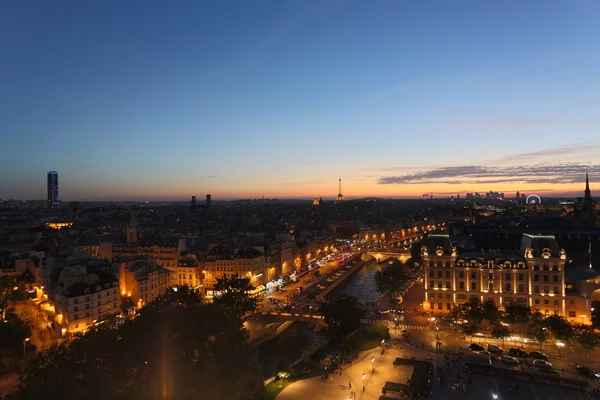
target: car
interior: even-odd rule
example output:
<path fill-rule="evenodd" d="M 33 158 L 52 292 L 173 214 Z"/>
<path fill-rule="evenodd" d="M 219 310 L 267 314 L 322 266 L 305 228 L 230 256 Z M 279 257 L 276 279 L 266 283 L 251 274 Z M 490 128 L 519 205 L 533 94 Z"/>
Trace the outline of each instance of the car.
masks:
<path fill-rule="evenodd" d="M 548 356 L 543 353 L 536 351 L 531 351 L 528 356 L 532 358 L 544 360 L 547 360 Z"/>
<path fill-rule="evenodd" d="M 590 368 L 583 366 L 577 366 L 576 368 L 578 373 L 583 376 L 587 377 L 591 377 L 593 374 L 592 370 Z"/>
<path fill-rule="evenodd" d="M 508 355 L 515 357 L 527 357 L 527 352 L 523 351 L 522 349 L 511 347 L 509 350 Z"/>
<path fill-rule="evenodd" d="M 512 366 L 516 366 L 520 364 L 519 360 L 513 357 L 506 355 L 500 357 L 500 360 L 506 364 Z"/>
<path fill-rule="evenodd" d="M 402 335 L 406 335 L 408 333 L 406 329 L 402 329 L 401 332 Z"/>
<path fill-rule="evenodd" d="M 499 354 L 503 352 L 503 349 L 500 347 L 495 345 L 489 344 L 487 346 L 487 350 L 491 353 L 495 354 Z"/>
<path fill-rule="evenodd" d="M 485 350 L 483 351 L 479 351 L 478 354 L 484 355 L 488 356 L 494 360 L 496 360 L 496 356 L 495 356 L 491 353 L 489 351 L 485 351 Z"/>
<path fill-rule="evenodd" d="M 552 368 L 552 364 L 542 359 L 536 359 L 533 361 L 533 365 L 542 368 Z"/>
<path fill-rule="evenodd" d="M 476 343 L 471 343 L 469 347 L 472 351 L 483 351 L 485 350 L 484 347 Z"/>

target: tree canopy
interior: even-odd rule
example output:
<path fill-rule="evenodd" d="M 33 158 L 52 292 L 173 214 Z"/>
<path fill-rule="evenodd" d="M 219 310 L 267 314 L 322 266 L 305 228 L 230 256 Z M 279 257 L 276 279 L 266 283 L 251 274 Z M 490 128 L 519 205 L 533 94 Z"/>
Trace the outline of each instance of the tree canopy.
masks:
<path fill-rule="evenodd" d="M 514 332 L 520 332 L 524 334 L 527 329 L 527 325 L 529 324 L 532 311 L 530 307 L 524 304 L 518 303 L 512 303 L 505 306 L 504 320 L 510 324 Z"/>
<path fill-rule="evenodd" d="M 572 325 L 564 317 L 557 315 L 551 315 L 545 318 L 544 323 L 548 329 L 557 340 L 569 340 L 572 336 L 574 331 Z"/>
<path fill-rule="evenodd" d="M 375 277 L 376 288 L 379 293 L 383 294 L 389 292 L 393 297 L 401 291 L 402 286 L 409 282 L 410 278 L 409 271 L 405 265 L 397 262 L 394 262 L 386 266 L 376 272 Z"/>
<path fill-rule="evenodd" d="M 20 377 L 18 390 L 10 395 L 10 399 L 56 398 L 65 399 L 154 399 L 159 398 L 182 399 L 208 398 L 218 400 L 233 399 L 240 400 L 261 398 L 263 389 L 256 349 L 248 343 L 246 334 L 237 317 L 212 304 L 202 304 L 199 296 L 192 302 L 193 295 L 188 292 L 182 296 L 179 290 L 151 303 L 141 309 L 137 318 L 126 322 L 117 329 L 106 327 L 98 327 L 68 343 L 55 345 L 32 360 Z"/>
<path fill-rule="evenodd" d="M 255 312 L 257 308 L 257 299 L 247 294 L 255 288 L 250 283 L 250 279 L 246 277 L 242 277 L 236 274 L 229 278 L 225 277 L 217 278 L 217 281 L 214 287 L 216 294 L 213 301 L 215 305 L 225 307 L 233 311 L 236 316 L 241 317 L 249 313 Z"/>
<path fill-rule="evenodd" d="M 579 324 L 572 327 L 574 331 L 572 340 L 575 344 L 584 349 L 589 357 L 589 351 L 590 351 L 600 346 L 600 334 L 596 331 L 594 327 L 590 325 Z"/>
<path fill-rule="evenodd" d="M 323 316 L 325 321 L 328 325 L 328 331 L 332 336 L 339 337 L 343 336 L 351 332 L 360 327 L 360 320 L 363 315 L 363 311 L 357 298 L 349 295 L 342 295 L 324 303 L 321 306 L 320 311 Z"/>

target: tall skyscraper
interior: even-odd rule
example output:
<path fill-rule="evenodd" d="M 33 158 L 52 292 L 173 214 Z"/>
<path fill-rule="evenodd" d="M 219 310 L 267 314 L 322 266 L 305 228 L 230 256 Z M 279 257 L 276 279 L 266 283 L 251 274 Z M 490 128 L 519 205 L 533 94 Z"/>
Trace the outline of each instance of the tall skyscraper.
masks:
<path fill-rule="evenodd" d="M 193 212 L 195 212 L 197 208 L 197 203 L 196 196 L 192 196 L 191 201 L 191 205 L 190 210 Z"/>
<path fill-rule="evenodd" d="M 211 198 L 211 194 L 206 194 L 206 206 L 207 208 L 211 208 L 211 204 L 212 202 Z"/>
<path fill-rule="evenodd" d="M 49 171 L 47 175 L 47 200 L 48 208 L 59 208 L 59 202 L 58 175 L 57 171 Z"/>

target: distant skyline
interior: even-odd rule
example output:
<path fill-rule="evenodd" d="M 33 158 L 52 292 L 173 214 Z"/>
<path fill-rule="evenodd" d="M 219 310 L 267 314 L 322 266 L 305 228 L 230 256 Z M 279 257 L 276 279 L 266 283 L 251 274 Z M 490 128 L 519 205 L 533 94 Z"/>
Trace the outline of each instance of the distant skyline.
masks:
<path fill-rule="evenodd" d="M 475 192 L 535 193 L 544 196 L 582 196 L 587 171 L 593 195 L 600 195 L 600 52 L 600 2 L 589 0 L 573 2 L 552 1 L 347 1 L 297 2 L 267 1 L 177 2 L 177 6 L 165 2 L 132 0 L 125 2 L 12 2 L 4 4 L 0 16 L 0 131 L 3 135 L 0 157 L 0 198 L 46 199 L 46 172 L 59 171 L 61 200 L 184 200 L 210 192 L 215 200 L 242 198 L 333 198 L 337 193 L 337 179 L 342 178 L 344 198 L 445 196 Z"/>

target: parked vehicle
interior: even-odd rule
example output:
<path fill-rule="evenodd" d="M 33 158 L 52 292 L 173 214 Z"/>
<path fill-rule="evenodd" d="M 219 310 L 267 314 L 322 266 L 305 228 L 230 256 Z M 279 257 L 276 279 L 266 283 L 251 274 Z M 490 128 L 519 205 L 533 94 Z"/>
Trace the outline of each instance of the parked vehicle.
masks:
<path fill-rule="evenodd" d="M 483 351 L 485 350 L 484 347 L 476 343 L 471 343 L 469 347 L 472 351 Z"/>
<path fill-rule="evenodd" d="M 506 364 L 512 366 L 516 366 L 520 364 L 519 360 L 513 357 L 506 355 L 500 357 L 500 360 Z"/>
<path fill-rule="evenodd" d="M 592 375 L 592 371 L 590 368 L 583 366 L 577 366 L 576 368 L 578 373 L 583 376 L 587 377 L 591 377 Z"/>
<path fill-rule="evenodd" d="M 529 353 L 529 357 L 537 359 L 547 360 L 548 356 L 543 353 L 537 351 L 533 351 Z"/>
<path fill-rule="evenodd" d="M 487 349 L 490 353 L 497 354 L 501 354 L 503 351 L 504 350 L 500 347 L 495 345 L 489 344 L 487 345 Z"/>
<path fill-rule="evenodd" d="M 522 349 L 511 347 L 509 350 L 508 355 L 515 357 L 527 357 L 527 352 L 523 351 Z"/>
<path fill-rule="evenodd" d="M 542 368 L 552 368 L 552 364 L 542 359 L 536 359 L 533 361 L 533 365 Z"/>

